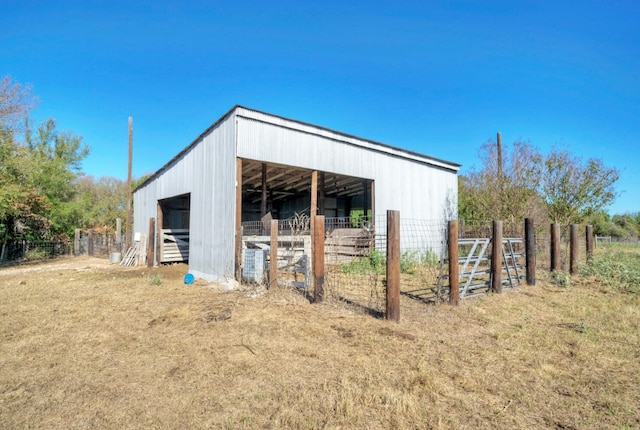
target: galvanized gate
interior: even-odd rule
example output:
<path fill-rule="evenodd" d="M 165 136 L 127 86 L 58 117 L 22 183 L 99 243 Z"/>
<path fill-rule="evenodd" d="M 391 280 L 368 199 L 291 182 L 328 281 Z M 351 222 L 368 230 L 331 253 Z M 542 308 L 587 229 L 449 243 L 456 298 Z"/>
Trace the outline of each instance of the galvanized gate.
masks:
<path fill-rule="evenodd" d="M 491 260 L 490 251 L 491 238 L 486 238 L 459 239 L 459 262 L 462 266 L 459 273 L 460 298 L 469 297 L 489 292 L 491 287 Z M 504 288 L 512 288 L 519 285 L 524 276 L 524 240 L 520 238 L 503 238 L 502 244 L 503 269 L 502 284 Z"/>

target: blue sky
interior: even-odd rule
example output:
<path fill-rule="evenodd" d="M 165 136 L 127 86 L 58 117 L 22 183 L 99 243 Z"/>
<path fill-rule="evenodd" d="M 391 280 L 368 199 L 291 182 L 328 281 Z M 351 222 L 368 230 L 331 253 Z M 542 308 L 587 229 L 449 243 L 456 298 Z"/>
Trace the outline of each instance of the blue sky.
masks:
<path fill-rule="evenodd" d="M 366 1 L 312 2 L 290 1 L 44 1 L 5 2 L 0 13 L 0 76 L 10 75 L 16 82 L 31 83 L 41 102 L 33 116 L 38 120 L 55 117 L 59 128 L 80 134 L 92 149 L 83 166 L 86 174 L 127 178 L 127 117 L 134 117 L 134 177 L 157 170 L 236 103 L 463 164 L 462 175 L 478 164 L 477 149 L 500 130 L 505 145 L 519 139 L 529 140 L 544 152 L 557 145 L 585 158 L 598 158 L 621 171 L 620 196 L 608 210 L 615 214 L 640 210 L 640 1 L 627 1 Z"/>

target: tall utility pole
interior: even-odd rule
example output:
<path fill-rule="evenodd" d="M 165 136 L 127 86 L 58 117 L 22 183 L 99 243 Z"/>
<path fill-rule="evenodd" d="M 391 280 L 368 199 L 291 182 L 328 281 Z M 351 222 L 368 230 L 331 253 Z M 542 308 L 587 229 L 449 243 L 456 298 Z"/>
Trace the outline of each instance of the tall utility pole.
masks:
<path fill-rule="evenodd" d="M 502 143 L 501 134 L 499 131 L 497 134 L 497 161 L 498 179 L 501 180 L 502 178 L 503 165 L 502 156 Z"/>
<path fill-rule="evenodd" d="M 132 156 L 133 134 L 133 118 L 129 116 L 128 121 L 128 162 L 127 191 L 127 211 L 126 215 L 125 238 L 125 252 L 128 251 L 131 246 L 131 235 L 132 213 Z"/>

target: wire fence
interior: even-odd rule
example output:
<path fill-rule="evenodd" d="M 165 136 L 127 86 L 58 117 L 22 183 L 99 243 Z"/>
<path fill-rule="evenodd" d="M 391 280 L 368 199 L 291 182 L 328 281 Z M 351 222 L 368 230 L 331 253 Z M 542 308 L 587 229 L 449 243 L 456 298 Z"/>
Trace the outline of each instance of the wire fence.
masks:
<path fill-rule="evenodd" d="M 46 241 L 47 240 L 31 241 L 26 240 L 6 242 L 0 245 L 0 263 L 14 263 L 24 261 L 34 261 L 43 260 L 72 255 L 76 256 L 83 255 L 89 255 L 99 257 L 107 257 L 114 252 L 122 252 L 124 243 L 124 239 L 122 237 L 118 239 L 115 234 L 95 234 L 90 231 L 80 231 L 74 241 L 68 240 Z"/>
<path fill-rule="evenodd" d="M 0 252 L 0 262 L 4 263 L 8 263 L 20 261 L 33 261 L 49 259 L 61 256 L 72 254 L 72 243 L 69 241 L 28 241 L 16 241 L 4 243 Z"/>
<path fill-rule="evenodd" d="M 375 222 L 370 222 L 358 228 L 337 229 L 327 233 L 327 245 L 325 245 L 325 299 L 343 302 L 369 313 L 379 316 L 384 314 L 386 305 L 386 240 L 387 222 L 386 215 L 375 217 Z M 400 263 L 401 275 L 400 284 L 401 306 L 405 309 L 424 310 L 425 304 L 434 303 L 443 268 L 442 264 L 446 250 L 446 221 L 440 220 L 400 219 Z"/>

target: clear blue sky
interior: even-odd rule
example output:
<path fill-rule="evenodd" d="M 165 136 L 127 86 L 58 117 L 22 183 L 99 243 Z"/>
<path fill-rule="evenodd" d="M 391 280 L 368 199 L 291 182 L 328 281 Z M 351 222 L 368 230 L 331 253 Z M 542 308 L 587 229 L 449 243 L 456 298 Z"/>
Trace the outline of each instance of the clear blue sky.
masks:
<path fill-rule="evenodd" d="M 81 134 L 93 150 L 83 165 L 86 174 L 127 178 L 127 117 L 134 117 L 134 177 L 157 170 L 236 103 L 315 124 L 463 164 L 462 175 L 477 163 L 477 152 L 480 145 L 502 131 L 504 144 L 525 138 L 544 152 L 558 144 L 585 158 L 598 158 L 620 170 L 619 198 L 608 210 L 614 214 L 640 210 L 640 1 L 522 1 L 260 1 L 38 1 L 5 1 L 0 9 L 0 76 L 11 75 L 15 81 L 32 84 L 42 103 L 34 113 L 35 119 L 57 118 L 59 128 Z"/>

